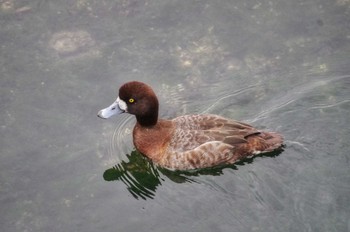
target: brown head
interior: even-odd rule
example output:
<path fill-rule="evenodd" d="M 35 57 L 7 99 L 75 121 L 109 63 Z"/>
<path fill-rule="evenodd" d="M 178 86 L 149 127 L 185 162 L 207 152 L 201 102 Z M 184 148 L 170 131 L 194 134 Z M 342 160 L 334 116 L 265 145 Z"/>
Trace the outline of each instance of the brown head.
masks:
<path fill-rule="evenodd" d="M 141 82 L 136 81 L 132 81 L 124 84 L 120 87 L 119 91 L 119 95 L 116 101 L 111 105 L 103 110 L 99 111 L 98 116 L 104 119 L 116 114 L 120 114 L 126 112 L 135 115 L 139 124 L 143 126 L 152 126 L 156 124 L 158 119 L 158 113 L 159 105 L 158 100 L 154 92 L 151 87 Z"/>

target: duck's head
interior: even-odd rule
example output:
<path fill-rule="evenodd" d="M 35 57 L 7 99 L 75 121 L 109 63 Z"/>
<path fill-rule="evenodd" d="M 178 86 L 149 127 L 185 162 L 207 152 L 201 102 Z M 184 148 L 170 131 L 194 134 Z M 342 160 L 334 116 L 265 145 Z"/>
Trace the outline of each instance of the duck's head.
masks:
<path fill-rule="evenodd" d="M 136 81 L 132 81 L 125 84 L 120 87 L 119 91 L 119 95 L 116 100 L 108 107 L 99 111 L 98 113 L 98 117 L 106 119 L 114 115 L 117 115 L 123 113 L 127 113 L 135 115 L 139 124 L 143 126 L 152 126 L 156 124 L 158 119 L 158 111 L 159 105 L 158 100 L 152 88 L 144 83 Z"/>

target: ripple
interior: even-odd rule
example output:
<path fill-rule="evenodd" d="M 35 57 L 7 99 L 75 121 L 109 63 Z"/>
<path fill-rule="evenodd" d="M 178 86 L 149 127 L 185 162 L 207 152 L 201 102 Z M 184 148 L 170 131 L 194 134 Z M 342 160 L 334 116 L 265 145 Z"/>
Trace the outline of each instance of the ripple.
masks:
<path fill-rule="evenodd" d="M 132 136 L 132 132 L 135 122 L 135 120 L 133 116 L 129 115 L 123 115 L 118 121 L 118 123 L 113 133 L 112 137 L 110 141 L 110 144 L 108 152 L 111 157 L 117 158 L 115 161 L 120 162 L 125 159 L 125 154 L 127 154 L 131 151 L 133 150 Z"/>
<path fill-rule="evenodd" d="M 235 93 L 226 94 L 223 96 L 219 98 L 212 104 L 207 108 L 203 111 L 201 113 L 203 114 L 211 112 L 215 106 L 219 104 L 222 101 L 227 99 L 231 99 L 231 98 L 244 93 L 253 89 L 258 85 L 252 85 L 244 88 L 242 88 L 240 89 L 234 92 Z"/>
<path fill-rule="evenodd" d="M 350 100 L 349 99 L 345 99 L 347 100 L 344 100 L 337 102 L 333 104 L 320 105 L 308 108 L 311 109 L 322 109 L 329 108 L 341 105 L 342 104 L 350 102 Z"/>
<path fill-rule="evenodd" d="M 317 81 L 313 80 L 309 82 L 300 84 L 296 86 L 292 87 L 286 92 L 282 92 L 280 96 L 277 96 L 269 101 L 266 101 L 261 107 L 263 110 L 256 114 L 255 113 L 255 117 L 249 120 L 251 123 L 265 118 L 275 112 L 288 106 L 297 101 L 299 101 L 304 98 L 309 94 L 317 89 L 328 85 L 331 83 L 333 84 L 338 81 L 342 81 L 350 78 L 349 74 L 342 76 L 328 77 L 326 78 L 317 80 Z M 338 105 L 349 102 L 350 100 L 346 99 L 347 100 L 340 101 L 336 103 L 322 106 L 317 106 L 311 107 L 308 109 L 325 108 L 332 107 Z M 292 109 L 292 113 L 296 111 L 295 109 Z"/>

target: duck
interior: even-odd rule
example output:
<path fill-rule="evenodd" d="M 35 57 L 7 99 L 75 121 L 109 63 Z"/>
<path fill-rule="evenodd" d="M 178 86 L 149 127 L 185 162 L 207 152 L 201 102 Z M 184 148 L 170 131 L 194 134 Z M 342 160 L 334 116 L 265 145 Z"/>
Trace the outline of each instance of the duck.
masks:
<path fill-rule="evenodd" d="M 158 166 L 171 170 L 191 170 L 215 167 L 215 166 L 232 164 L 246 158 L 250 158 L 259 154 L 271 152 L 281 148 L 283 145 L 283 139 L 282 135 L 276 132 L 268 132 L 259 130 L 246 123 L 212 114 L 197 114 L 180 116 L 173 119 L 166 120 L 158 118 L 159 108 L 159 104 L 157 96 L 151 87 L 143 82 L 135 81 L 124 83 L 119 89 L 119 94 L 116 100 L 109 106 L 103 109 L 98 112 L 98 117 L 105 119 L 124 113 L 130 114 L 136 116 L 136 123 L 133 130 L 133 142 L 136 149 L 151 160 Z"/>

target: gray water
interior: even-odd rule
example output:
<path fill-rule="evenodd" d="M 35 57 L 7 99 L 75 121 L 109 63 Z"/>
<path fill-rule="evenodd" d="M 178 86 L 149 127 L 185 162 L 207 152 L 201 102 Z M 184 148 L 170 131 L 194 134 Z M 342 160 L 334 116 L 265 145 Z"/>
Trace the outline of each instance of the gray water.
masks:
<path fill-rule="evenodd" d="M 111 1 L 99 0 L 22 0 L 0 0 L 0 134 L 0 228 L 1 232 L 24 231 L 216 231 L 350 231 L 350 132 L 350 0 L 267 1 L 247 0 L 228 1 L 126 0 Z M 170 172 L 157 167 L 133 149 L 131 132 L 135 119 L 126 115 L 107 120 L 99 120 L 96 113 L 116 99 L 118 86 L 130 80 L 144 81 L 153 87 L 160 100 L 160 115 L 166 119 L 185 114 L 211 113 L 248 122 L 261 129 L 277 131 L 285 136 L 285 151 L 243 161 L 234 165 L 187 173 Z"/>

